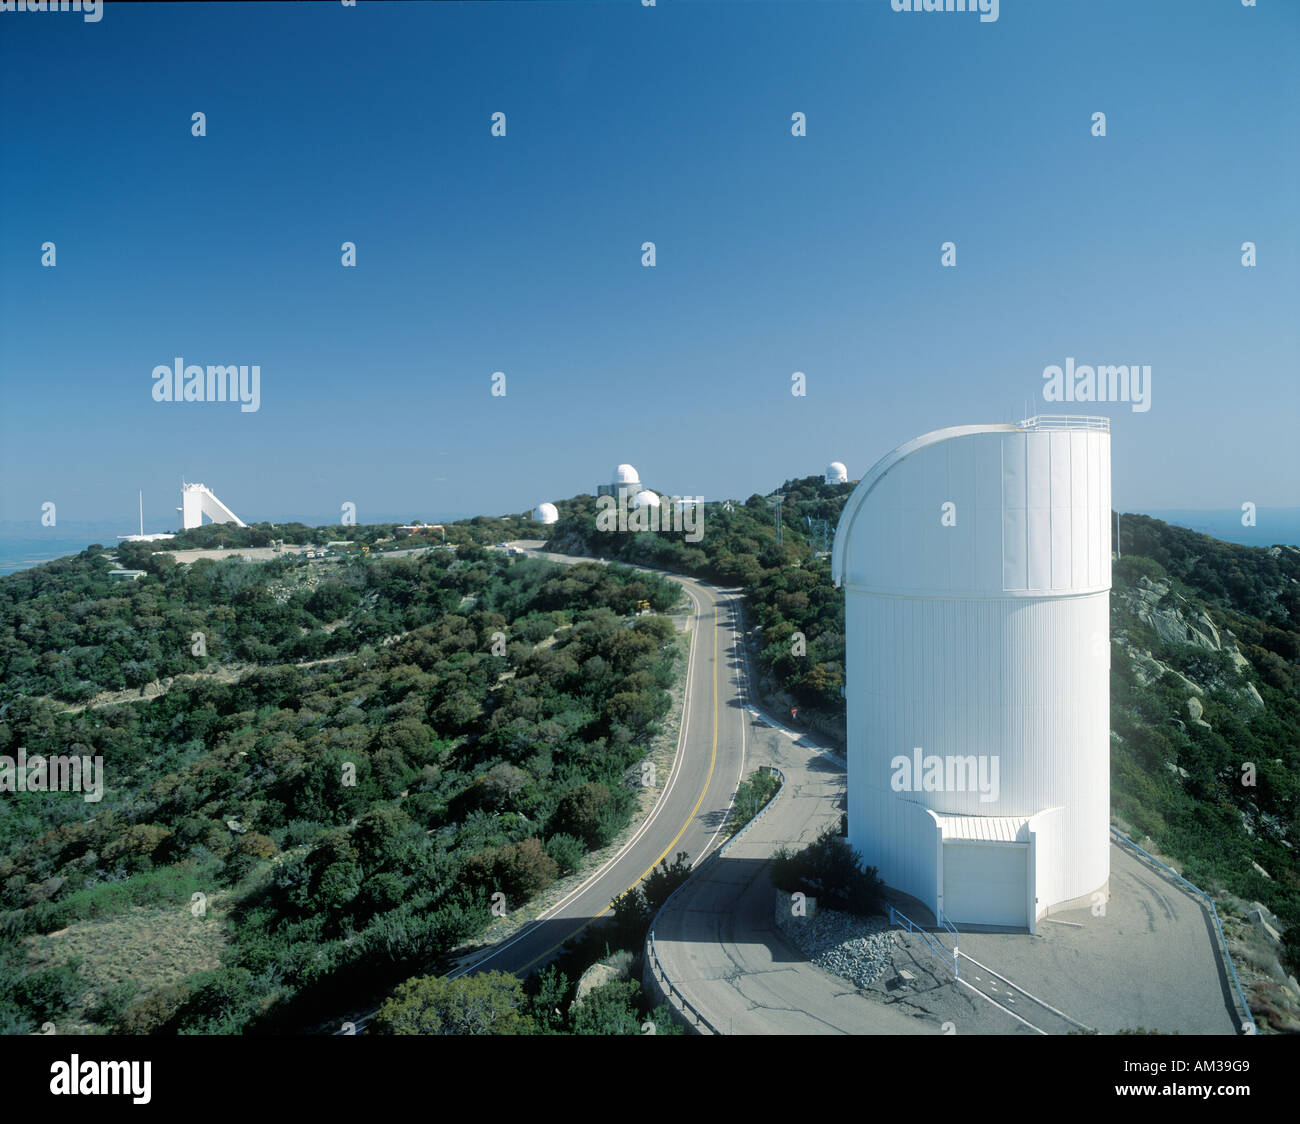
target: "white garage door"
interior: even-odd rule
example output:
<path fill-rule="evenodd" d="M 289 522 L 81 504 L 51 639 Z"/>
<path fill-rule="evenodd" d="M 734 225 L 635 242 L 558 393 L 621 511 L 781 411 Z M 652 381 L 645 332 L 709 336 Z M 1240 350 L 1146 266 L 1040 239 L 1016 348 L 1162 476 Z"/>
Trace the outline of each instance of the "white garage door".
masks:
<path fill-rule="evenodd" d="M 948 918 L 960 927 L 961 923 L 1027 927 L 1028 887 L 1028 846 L 1024 844 L 977 844 L 945 841 L 943 848 L 943 909 Z"/>

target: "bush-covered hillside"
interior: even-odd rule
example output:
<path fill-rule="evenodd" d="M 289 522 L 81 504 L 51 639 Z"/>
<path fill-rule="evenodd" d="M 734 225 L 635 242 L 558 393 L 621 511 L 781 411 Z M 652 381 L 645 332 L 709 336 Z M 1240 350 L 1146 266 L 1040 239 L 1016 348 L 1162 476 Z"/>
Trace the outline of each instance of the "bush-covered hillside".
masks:
<path fill-rule="evenodd" d="M 617 567 L 557 565 L 468 547 L 411 558 L 316 564 L 158 561 L 147 578 L 116 585 L 97 550 L 0 580 L 0 753 L 102 755 L 108 788 L 101 803 L 86 803 L 78 793 L 13 793 L 0 802 L 0 1031 L 31 1031 L 45 1021 L 143 1031 L 229 1032 L 294 1028 L 339 1015 L 407 976 L 436 969 L 444 955 L 487 927 L 490 894 L 503 891 L 512 910 L 616 835 L 632 813 L 635 768 L 667 710 L 682 651 L 670 619 L 634 613 L 641 599 L 662 611 L 676 606 L 681 592 L 673 582 Z M 73 699 L 164 675 L 194 674 L 146 700 L 72 709 L 43 695 Z M 202 631 L 207 655 L 193 656 L 191 637 Z M 95 956 L 63 956 L 64 948 L 94 947 Z"/>
<path fill-rule="evenodd" d="M 596 498 L 585 495 L 558 505 L 562 517 L 551 529 L 550 550 L 606 558 L 688 574 L 726 586 L 741 586 L 746 592 L 747 621 L 758 648 L 758 668 L 766 691 L 786 705 L 798 702 L 804 719 L 832 734 L 837 727 L 842 731 L 844 711 L 844 600 L 831 581 L 828 550 L 839 514 L 852 490 L 850 485 L 826 485 L 816 476 L 783 483 L 782 544 L 776 542 L 776 521 L 765 497 L 756 494 L 727 510 L 723 503 L 708 503 L 702 518 L 703 537 L 693 544 L 683 531 L 601 533 L 596 528 Z M 826 521 L 825 536 L 819 535 L 817 520 Z"/>

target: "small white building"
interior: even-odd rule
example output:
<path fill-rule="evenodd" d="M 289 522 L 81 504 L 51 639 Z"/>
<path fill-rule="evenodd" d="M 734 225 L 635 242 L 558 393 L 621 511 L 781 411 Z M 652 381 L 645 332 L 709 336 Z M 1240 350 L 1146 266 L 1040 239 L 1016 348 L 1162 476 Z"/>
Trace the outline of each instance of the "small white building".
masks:
<path fill-rule="evenodd" d="M 532 519 L 537 522 L 547 525 L 556 523 L 559 517 L 557 509 L 555 505 L 549 502 L 543 502 L 538 505 L 533 512 Z"/>
<path fill-rule="evenodd" d="M 832 577 L 846 592 L 847 798 L 849 841 L 887 882 L 953 922 L 1030 929 L 1049 911 L 1091 903 L 1109 890 L 1109 595 L 1111 572 L 1109 423 L 1106 418 L 1039 417 L 1013 424 L 959 426 L 932 432 L 898 447 L 878 462 L 858 484 L 843 510 L 834 541 Z"/>
<path fill-rule="evenodd" d="M 828 485 L 840 485 L 848 483 L 847 467 L 841 462 L 835 461 L 829 464 L 825 471 L 824 478 L 824 483 Z"/>

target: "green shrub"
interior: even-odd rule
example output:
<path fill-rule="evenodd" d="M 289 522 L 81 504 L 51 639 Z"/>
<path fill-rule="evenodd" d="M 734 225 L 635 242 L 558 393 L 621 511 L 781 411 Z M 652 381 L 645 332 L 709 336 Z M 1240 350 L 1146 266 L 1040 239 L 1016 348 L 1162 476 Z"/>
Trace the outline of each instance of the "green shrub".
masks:
<path fill-rule="evenodd" d="M 16 1004 L 38 1022 L 59 1019 L 86 989 L 86 983 L 80 973 L 82 961 L 75 958 L 64 963 L 21 977 L 14 986 L 13 993 Z"/>
<path fill-rule="evenodd" d="M 566 876 L 577 870 L 587 852 L 582 840 L 574 836 L 558 832 L 546 841 L 546 851 L 556 863 L 560 876 Z"/>
<path fill-rule="evenodd" d="M 878 877 L 876 867 L 864 867 L 860 856 L 837 831 L 836 827 L 828 827 L 815 841 L 802 851 L 792 852 L 782 846 L 772 858 L 771 879 L 776 887 L 786 893 L 800 892 L 818 899 L 821 905 L 864 916 L 879 913 L 884 905 L 884 885 Z"/>
<path fill-rule="evenodd" d="M 775 794 L 780 786 L 780 780 L 775 772 L 756 770 L 739 784 L 733 803 L 730 826 L 733 831 L 738 831 L 754 818 Z"/>

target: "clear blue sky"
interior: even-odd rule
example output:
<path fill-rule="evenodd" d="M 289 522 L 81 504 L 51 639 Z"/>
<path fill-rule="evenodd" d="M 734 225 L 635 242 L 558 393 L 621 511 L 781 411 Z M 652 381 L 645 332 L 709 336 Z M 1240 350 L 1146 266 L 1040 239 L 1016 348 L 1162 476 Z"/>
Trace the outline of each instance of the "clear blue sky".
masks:
<path fill-rule="evenodd" d="M 1287 0 L 1002 1 L 997 23 L 958 13 L 893 13 L 888 0 L 831 3 L 361 3 L 109 5 L 98 24 L 73 13 L 0 13 L 0 380 L 0 519 L 35 520 L 50 499 L 63 519 L 134 518 L 137 488 L 145 489 L 147 530 L 175 526 L 181 476 L 207 483 L 244 518 L 334 517 L 351 500 L 360 520 L 516 511 L 592 488 L 624 460 L 661 492 L 741 498 L 842 459 L 855 479 L 892 447 L 933 428 L 1048 412 L 1097 412 L 1113 417 L 1114 500 L 1120 510 L 1300 504 L 1300 4 Z M 1065 361 L 1152 365 L 1152 409 L 1044 404 L 1042 369 Z M 189 364 L 260 364 L 260 408 L 153 401 L 151 371 L 179 355 Z M 340 267 L 343 241 L 357 243 L 358 268 Z M 940 268 L 943 241 L 957 243 L 957 268 Z M 43 241 L 57 243 L 57 268 L 40 267 Z M 807 373 L 807 398 L 789 394 L 793 371 Z M 1258 244 L 1258 267 L 1239 264 L 1245 240 Z M 507 113 L 507 137 L 490 136 L 492 112 Z M 191 137 L 192 112 L 207 113 L 207 137 Z M 791 137 L 792 112 L 807 114 L 807 137 Z M 640 265 L 645 240 L 657 243 L 657 267 Z M 505 399 L 489 394 L 496 370 L 508 375 Z M 1108 114 L 1104 140 L 1089 131 L 1096 110 Z"/>

